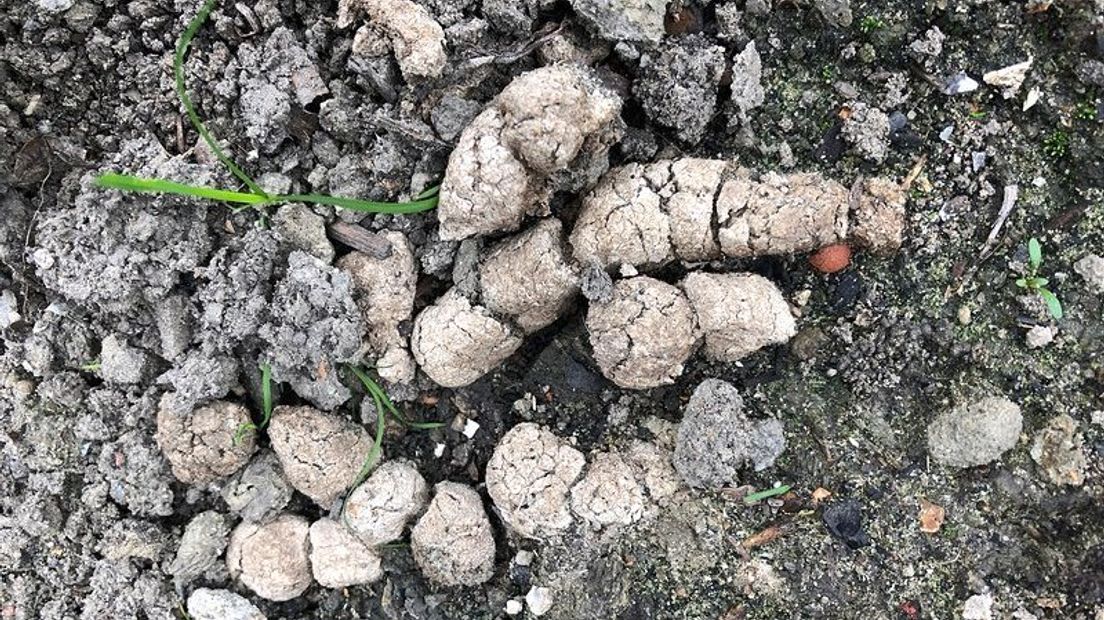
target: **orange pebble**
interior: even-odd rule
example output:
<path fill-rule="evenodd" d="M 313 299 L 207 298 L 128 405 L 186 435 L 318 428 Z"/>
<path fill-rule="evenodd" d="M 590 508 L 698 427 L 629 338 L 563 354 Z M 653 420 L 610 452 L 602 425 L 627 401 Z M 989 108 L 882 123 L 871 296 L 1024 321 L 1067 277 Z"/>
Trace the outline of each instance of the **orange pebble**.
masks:
<path fill-rule="evenodd" d="M 834 244 L 822 248 L 812 255 L 809 259 L 810 265 L 820 273 L 829 274 L 838 272 L 844 269 L 849 265 L 851 256 L 851 248 L 846 244 Z"/>

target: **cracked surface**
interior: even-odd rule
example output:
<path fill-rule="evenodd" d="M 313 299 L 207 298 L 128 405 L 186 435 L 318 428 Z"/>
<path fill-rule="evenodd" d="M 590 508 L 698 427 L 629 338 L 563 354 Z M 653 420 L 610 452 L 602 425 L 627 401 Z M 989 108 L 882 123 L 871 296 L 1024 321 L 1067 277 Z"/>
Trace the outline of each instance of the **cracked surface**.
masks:
<path fill-rule="evenodd" d="M 670 449 L 661 447 L 653 443 L 642 441 L 635 441 L 629 447 L 625 455 L 628 462 L 634 469 L 636 478 L 641 481 L 650 498 L 659 505 L 664 505 L 668 499 L 676 493 L 680 487 L 679 477 L 671 463 L 672 454 Z"/>
<path fill-rule="evenodd" d="M 588 70 L 576 66 L 558 65 L 535 69 L 514 79 L 489 106 L 466 127 L 450 157 L 441 189 L 438 211 L 441 239 L 454 240 L 518 229 L 525 215 L 546 215 L 552 189 L 577 189 L 605 171 L 608 148 L 621 135 L 620 100 L 600 85 Z"/>
<path fill-rule="evenodd" d="M 362 12 L 368 15 L 373 25 L 382 29 L 387 34 L 403 77 L 409 82 L 414 78 L 436 78 L 441 75 L 447 60 L 444 31 L 426 8 L 410 0 L 341 0 L 338 7 L 337 26 L 343 28 L 352 23 L 356 14 Z"/>
<path fill-rule="evenodd" d="M 183 414 L 172 403 L 174 394 L 166 394 L 162 399 L 157 416 L 157 429 L 155 438 L 171 468 L 175 477 L 182 482 L 194 484 L 205 484 L 232 474 L 245 465 L 256 449 L 255 438 L 252 434 L 245 435 L 239 444 L 234 445 L 234 436 L 239 426 L 250 421 L 249 411 L 243 406 L 230 402 L 216 401 Z"/>
<path fill-rule="evenodd" d="M 762 175 L 758 181 L 752 180 L 750 171 L 743 170 L 722 185 L 716 204 L 719 242 L 723 253 L 728 256 L 741 257 L 774 254 L 788 254 L 811 251 L 827 245 L 843 242 L 847 237 L 848 191 L 841 184 L 814 173 L 800 173 L 781 175 L 771 172 Z"/>
<path fill-rule="evenodd" d="M 501 242 L 492 249 L 479 267 L 479 276 L 483 302 L 492 312 L 510 316 L 522 330 L 528 333 L 536 331 L 552 323 L 567 311 L 579 290 L 579 275 L 564 255 L 562 223 L 557 219 L 549 218 L 539 222 L 529 229 Z"/>
<path fill-rule="evenodd" d="M 609 452 L 594 454 L 585 477 L 571 489 L 571 505 L 573 512 L 595 529 L 613 525 L 629 525 L 641 519 L 645 513 L 647 503 L 643 488 L 636 478 L 633 469 L 620 454 Z"/>
<path fill-rule="evenodd" d="M 565 530 L 572 522 L 568 507 L 568 493 L 583 469 L 585 462 L 584 455 L 552 432 L 533 423 L 522 423 L 509 430 L 498 443 L 487 465 L 485 478 L 488 491 L 503 520 L 520 535 L 529 538 L 545 538 Z"/>
<path fill-rule="evenodd" d="M 877 254 L 886 255 L 895 252 L 901 247 L 906 220 L 905 206 L 907 195 L 905 188 L 895 182 L 881 178 L 870 178 L 861 182 L 851 217 L 851 235 L 857 245 Z"/>
<path fill-rule="evenodd" d="M 721 274 L 697 272 L 686 276 L 680 285 L 694 310 L 704 341 L 703 352 L 716 361 L 730 362 L 737 361 L 765 346 L 788 342 L 796 333 L 795 322 L 789 307 L 778 288 L 769 280 L 759 275 L 747 273 Z"/>
<path fill-rule="evenodd" d="M 479 494 L 469 486 L 453 482 L 441 482 L 436 485 L 434 497 L 428 508 L 411 532 L 411 550 L 415 561 L 429 580 L 444 586 L 477 585 L 489 580 L 493 574 L 495 549 L 494 537 Z"/>
<path fill-rule="evenodd" d="M 570 237 L 575 259 L 582 264 L 596 264 L 607 269 L 622 264 L 644 267 L 661 265 L 671 260 L 673 253 L 669 218 L 664 211 L 662 198 L 646 180 L 646 176 L 655 165 L 630 164 L 610 171 L 583 199 L 580 213 Z"/>
<path fill-rule="evenodd" d="M 428 500 L 428 487 L 425 480 L 413 465 L 406 461 L 388 461 L 379 466 L 367 480 L 353 491 L 348 498 L 344 510 L 344 524 L 365 544 L 374 546 L 388 543 L 401 538 L 406 524 L 422 511 Z"/>
<path fill-rule="evenodd" d="M 618 281 L 614 287 L 612 298 L 608 303 L 590 305 L 586 320 L 595 360 L 605 376 L 621 387 L 636 389 L 645 389 L 671 383 L 682 373 L 683 365 L 697 345 L 697 326 L 693 311 L 685 295 L 676 287 L 645 276 Z"/>
<path fill-rule="evenodd" d="M 322 519 L 312 524 L 309 531 L 310 551 L 310 565 L 314 578 L 323 586 L 329 588 L 340 588 L 374 582 L 382 578 L 381 559 L 376 550 L 363 543 L 352 533 L 331 519 Z"/>
<path fill-rule="evenodd" d="M 274 381 L 289 382 L 298 394 L 323 410 L 331 410 L 345 402 L 351 395 L 338 376 L 338 365 L 342 362 L 359 362 L 364 327 L 359 310 L 353 298 L 353 283 L 349 274 L 333 267 L 304 252 L 297 251 L 290 253 L 287 275 L 279 282 L 270 305 L 272 319 L 260 328 L 260 337 L 268 343 L 265 354 L 271 363 Z"/>
<path fill-rule="evenodd" d="M 368 332 L 369 344 L 379 363 L 379 372 L 383 379 L 398 383 L 408 383 L 413 380 L 413 364 L 406 341 L 399 332 L 399 324 L 410 319 L 413 312 L 417 275 L 413 254 L 409 242 L 404 234 L 398 231 L 381 231 L 380 235 L 390 242 L 392 250 L 387 258 L 380 259 L 355 251 L 343 256 L 337 263 L 337 267 L 348 272 L 352 278 L 355 298 Z"/>
<path fill-rule="evenodd" d="M 345 419 L 304 406 L 300 407 L 281 406 L 275 408 L 268 430 L 272 446 L 291 485 L 327 509 L 355 480 L 363 460 L 371 450 L 373 443 L 365 430 Z"/>
<path fill-rule="evenodd" d="M 232 532 L 227 550 L 226 561 L 231 577 L 238 580 L 260 597 L 273 601 L 285 601 L 299 596 L 310 586 L 312 577 L 309 556 L 309 525 L 306 519 L 297 515 L 285 514 L 264 525 L 244 521 Z"/>
<path fill-rule="evenodd" d="M 740 470 L 749 465 L 758 471 L 769 467 L 785 448 L 781 422 L 777 419 L 749 420 L 743 412 L 743 401 L 736 387 L 719 379 L 707 379 L 696 387 L 685 409 L 683 418 L 678 428 L 672 463 L 683 480 L 692 487 L 717 489 L 738 483 Z"/>
<path fill-rule="evenodd" d="M 511 327 L 495 318 L 482 306 L 473 306 L 469 300 L 454 290 L 449 290 L 431 306 L 424 309 L 415 320 L 411 340 L 411 349 L 415 359 L 424 372 L 439 385 L 446 387 L 459 387 L 470 384 L 497 366 L 521 346 L 522 340 Z"/>

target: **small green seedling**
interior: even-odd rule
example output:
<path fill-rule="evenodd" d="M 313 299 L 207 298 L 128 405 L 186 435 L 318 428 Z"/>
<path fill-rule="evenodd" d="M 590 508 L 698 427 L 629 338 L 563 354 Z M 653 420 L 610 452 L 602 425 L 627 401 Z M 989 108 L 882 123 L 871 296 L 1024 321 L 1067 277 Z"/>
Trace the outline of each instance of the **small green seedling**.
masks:
<path fill-rule="evenodd" d="M 191 41 L 212 12 L 217 0 L 207 0 L 187 27 L 176 47 L 174 58 L 174 72 L 176 92 L 192 125 L 210 148 L 215 157 L 249 189 L 245 192 L 184 184 L 161 179 L 153 179 L 121 174 L 102 174 L 95 181 L 101 187 L 136 192 L 181 195 L 235 204 L 243 208 L 298 202 L 327 205 L 359 212 L 402 214 L 416 213 L 432 209 L 439 203 L 436 188 L 428 190 L 411 202 L 379 202 L 316 194 L 269 195 L 221 149 L 200 118 L 187 92 L 184 77 L 184 60 Z"/>
<path fill-rule="evenodd" d="M 80 366 L 80 369 L 87 372 L 97 372 L 101 369 L 102 365 L 101 361 L 97 359 L 98 360 L 93 360 Z"/>
<path fill-rule="evenodd" d="M 1097 113 L 1096 106 L 1090 101 L 1082 101 L 1077 104 L 1074 113 L 1075 118 L 1082 120 L 1091 121 L 1096 119 Z"/>
<path fill-rule="evenodd" d="M 868 34 L 881 29 L 885 28 L 886 24 L 881 18 L 873 15 L 864 16 L 860 21 L 859 26 L 860 31 L 865 34 Z"/>
<path fill-rule="evenodd" d="M 373 445 L 363 464 L 361 469 L 356 478 L 352 488 L 359 486 L 367 477 L 376 464 L 382 451 L 382 445 L 387 416 L 391 415 L 402 425 L 412 429 L 427 430 L 444 427 L 444 422 L 413 422 L 404 417 L 388 396 L 383 388 L 365 372 L 355 366 L 349 365 L 349 370 L 357 377 L 373 400 L 377 414 L 376 427 L 376 432 Z"/>
<path fill-rule="evenodd" d="M 1042 147 L 1045 155 L 1053 159 L 1058 159 L 1062 158 L 1068 153 L 1070 141 L 1070 137 L 1068 133 L 1062 130 L 1055 130 L 1044 139 Z"/>
<path fill-rule="evenodd" d="M 272 379 L 272 373 L 270 364 L 266 363 L 260 366 L 262 373 L 262 402 L 263 416 L 260 423 L 247 422 L 238 427 L 234 437 L 234 445 L 240 444 L 246 432 L 254 432 L 267 427 L 271 419 L 273 410 Z"/>
<path fill-rule="evenodd" d="M 1049 283 L 1048 279 L 1037 275 L 1042 263 L 1042 252 L 1041 245 L 1036 238 L 1031 238 L 1028 243 L 1029 260 L 1028 265 L 1028 272 L 1025 277 L 1018 278 L 1015 284 L 1019 287 L 1039 295 L 1045 302 L 1052 317 L 1056 320 L 1062 319 L 1064 313 L 1060 302 L 1054 293 L 1047 288 Z"/>
<path fill-rule="evenodd" d="M 749 505 L 754 504 L 766 499 L 785 494 L 791 490 L 791 485 L 782 485 L 747 495 L 743 499 L 744 503 Z"/>

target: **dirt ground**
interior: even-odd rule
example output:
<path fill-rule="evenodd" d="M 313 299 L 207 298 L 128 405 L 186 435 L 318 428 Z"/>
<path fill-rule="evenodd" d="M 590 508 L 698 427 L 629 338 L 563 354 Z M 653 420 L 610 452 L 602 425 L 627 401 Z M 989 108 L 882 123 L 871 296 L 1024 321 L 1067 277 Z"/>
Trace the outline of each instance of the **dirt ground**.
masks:
<path fill-rule="evenodd" d="M 268 0 L 220 2 L 195 39 L 186 67 L 189 92 L 214 136 L 268 191 L 404 201 L 441 182 L 464 133 L 515 79 L 546 65 L 582 66 L 592 99 L 571 116 L 582 126 L 607 97 L 620 111 L 580 132 L 581 155 L 549 173 L 519 216 L 527 227 L 543 205 L 571 232 L 588 192 L 610 168 L 690 157 L 730 160 L 759 174 L 817 173 L 845 188 L 876 176 L 905 184 L 904 243 L 893 253 L 856 250 L 842 271 L 820 274 L 804 252 L 665 261 L 638 269 L 669 285 L 696 271 L 752 272 L 774 283 L 796 321 L 795 334 L 735 361 L 717 361 L 696 348 L 667 384 L 637 390 L 617 385 L 596 359 L 587 311 L 637 267 L 596 268 L 545 324 L 522 333 L 500 313 L 461 334 L 415 328 L 414 321 L 451 289 L 472 297 L 473 275 L 508 229 L 451 240 L 434 212 L 377 216 L 302 204 L 240 209 L 215 201 L 110 191 L 91 184 L 96 173 L 121 172 L 241 190 L 199 138 L 174 93 L 171 54 L 200 4 L 192 0 L 0 0 L 0 620 L 469 618 L 900 619 L 1104 619 L 1104 152 L 1104 4 L 1099 0 L 716 0 L 494 0 L 336 1 Z M 337 573 L 379 555 L 379 573 L 350 586 L 324 587 L 314 522 L 345 519 L 342 501 L 371 444 L 379 415 L 345 363 L 374 367 L 404 417 L 445 424 L 422 431 L 390 419 L 382 444 L 383 462 L 407 462 L 424 478 L 423 500 L 385 544 L 340 543 Z M 558 437 L 555 467 L 582 466 L 567 475 L 564 528 L 526 527 L 495 492 L 489 464 L 506 432 L 529 421 Z M 385 301 L 364 301 L 341 223 L 391 235 L 392 253 L 409 246 L 411 307 L 382 324 Z M 380 361 L 384 349 L 414 364 L 406 350 L 441 332 L 446 348 L 502 325 L 519 343 L 501 356 L 461 385 Z M 273 367 L 276 405 L 318 408 L 326 418 L 291 421 L 290 408 L 240 445 L 222 445 L 237 425 L 204 431 L 200 411 L 215 400 L 238 405 L 210 415 L 261 420 L 263 363 Z M 284 556 L 261 557 L 251 582 L 245 530 L 290 514 L 314 566 L 295 576 Z M 773 455 L 745 459 L 723 483 L 691 486 L 678 457 L 695 441 L 713 441 L 696 462 L 730 459 L 724 433 Z M 474 541 L 494 540 L 479 565 L 441 574 L 426 566 Z M 1031 276 L 1030 238 L 1043 249 L 1037 272 L 1063 307 L 1061 319 L 1016 280 Z M 738 397 L 709 396 L 707 378 L 735 385 Z M 687 437 L 690 411 L 719 416 Z M 760 502 L 743 498 L 778 485 L 791 489 Z M 480 501 L 469 502 L 444 480 L 474 488 Z M 196 593 L 209 589 L 228 606 L 205 606 Z M 668 315 L 655 333 L 678 328 Z M 264 594 L 284 584 L 290 597 Z"/>

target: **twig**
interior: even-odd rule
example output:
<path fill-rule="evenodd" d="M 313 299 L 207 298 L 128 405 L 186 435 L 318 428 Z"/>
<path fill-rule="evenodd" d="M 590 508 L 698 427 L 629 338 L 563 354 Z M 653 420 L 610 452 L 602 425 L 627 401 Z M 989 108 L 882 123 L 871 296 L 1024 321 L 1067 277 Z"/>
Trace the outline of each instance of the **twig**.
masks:
<path fill-rule="evenodd" d="M 945 294 L 946 299 L 961 292 L 969 283 L 984 262 L 992 255 L 1003 228 L 1017 202 L 1019 194 L 1018 184 L 1005 185 L 1001 208 L 988 236 L 979 251 L 977 259 L 966 272 L 956 286 L 953 284 L 949 286 Z"/>

